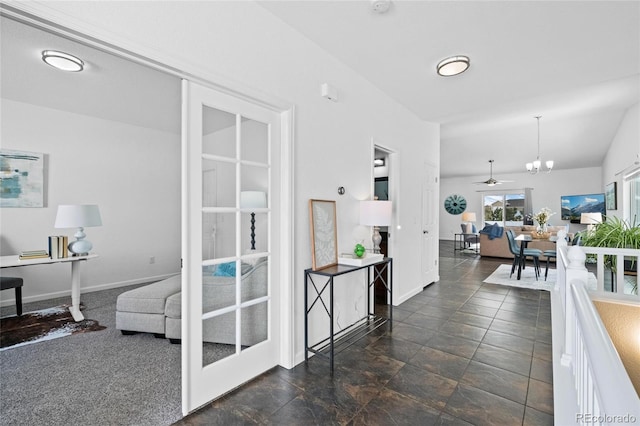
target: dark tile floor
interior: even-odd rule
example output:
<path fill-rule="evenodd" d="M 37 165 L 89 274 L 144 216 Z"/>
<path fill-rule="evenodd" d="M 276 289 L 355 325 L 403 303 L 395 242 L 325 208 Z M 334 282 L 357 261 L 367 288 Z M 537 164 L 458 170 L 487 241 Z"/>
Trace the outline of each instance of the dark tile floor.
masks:
<path fill-rule="evenodd" d="M 481 283 L 505 260 L 483 259 L 473 254 L 454 253 L 452 242 L 442 241 L 440 248 L 440 281 L 429 286 L 419 294 L 394 309 L 393 331 L 384 330 L 368 336 L 335 357 L 335 374 L 330 377 L 327 361 L 316 357 L 291 369 L 275 368 L 226 396 L 208 405 L 177 423 L 181 425 L 248 424 L 305 425 L 526 425 L 553 424 L 553 404 L 550 301 L 548 292 L 522 289 Z"/>

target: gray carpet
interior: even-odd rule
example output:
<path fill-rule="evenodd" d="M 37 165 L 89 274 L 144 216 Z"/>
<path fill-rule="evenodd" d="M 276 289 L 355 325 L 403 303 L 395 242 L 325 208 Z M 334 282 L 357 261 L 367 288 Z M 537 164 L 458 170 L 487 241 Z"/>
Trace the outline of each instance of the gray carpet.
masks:
<path fill-rule="evenodd" d="M 89 333 L 79 334 L 7 350 L 0 352 L 0 425 L 168 425 L 182 418 L 181 409 L 181 347 L 147 334 L 124 336 L 115 328 L 115 303 L 117 295 L 136 286 L 83 294 L 81 298 L 85 308 L 83 312 L 86 318 L 97 320 L 108 329 Z M 70 297 L 24 304 L 25 312 L 70 302 Z M 0 312 L 2 316 L 10 315 L 15 308 L 5 306 Z"/>

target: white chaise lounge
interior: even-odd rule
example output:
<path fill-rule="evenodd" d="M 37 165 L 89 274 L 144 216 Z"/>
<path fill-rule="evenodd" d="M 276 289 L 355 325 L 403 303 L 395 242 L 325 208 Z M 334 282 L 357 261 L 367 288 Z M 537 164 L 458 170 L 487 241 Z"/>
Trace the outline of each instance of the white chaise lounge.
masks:
<path fill-rule="evenodd" d="M 140 332 L 153 333 L 158 337 L 165 337 L 177 344 L 181 338 L 181 275 L 176 276 L 125 292 L 118 296 L 116 310 L 116 327 L 125 335 Z M 235 276 L 217 276 L 214 268 L 205 273 L 203 285 L 204 312 L 208 312 L 235 304 L 235 296 L 236 280 Z M 242 325 L 241 330 L 242 345 L 247 346 L 253 345 L 267 339 L 267 303 L 260 303 L 241 310 Z M 241 302 L 267 295 L 267 261 L 260 261 L 254 266 L 242 263 L 241 288 Z M 203 327 L 203 340 L 207 342 L 235 344 L 235 313 L 229 313 L 205 321 Z"/>

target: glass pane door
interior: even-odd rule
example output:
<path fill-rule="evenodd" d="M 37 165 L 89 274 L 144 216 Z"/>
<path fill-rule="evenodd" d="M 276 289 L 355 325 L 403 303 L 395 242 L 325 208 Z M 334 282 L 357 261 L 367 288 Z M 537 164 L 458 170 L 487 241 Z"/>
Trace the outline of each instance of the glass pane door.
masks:
<path fill-rule="evenodd" d="M 183 238 L 184 258 L 183 281 L 183 378 L 183 409 L 186 413 L 221 395 L 274 366 L 278 358 L 276 290 L 271 286 L 278 274 L 274 260 L 278 247 L 271 237 L 274 230 L 273 221 L 279 194 L 275 190 L 278 179 L 273 177 L 271 155 L 278 150 L 279 132 L 279 117 L 277 113 L 216 91 L 185 82 L 183 86 L 185 133 L 183 137 L 183 175 L 184 183 Z"/>

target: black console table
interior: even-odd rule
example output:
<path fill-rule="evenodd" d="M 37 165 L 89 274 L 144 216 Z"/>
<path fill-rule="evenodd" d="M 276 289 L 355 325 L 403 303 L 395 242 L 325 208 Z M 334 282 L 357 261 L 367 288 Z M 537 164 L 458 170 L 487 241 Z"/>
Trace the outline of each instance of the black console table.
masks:
<path fill-rule="evenodd" d="M 361 338 L 371 333 L 388 322 L 390 331 L 392 326 L 392 258 L 385 258 L 373 264 L 361 266 L 337 265 L 320 270 L 306 269 L 304 274 L 305 324 L 305 362 L 308 362 L 309 352 L 328 358 L 332 374 L 334 367 L 334 354 L 340 352 L 353 344 Z M 334 278 L 343 275 L 364 269 L 367 271 L 366 291 L 367 295 L 367 313 L 364 317 L 347 327 L 334 333 Z M 309 347 L 309 314 L 315 306 L 322 306 L 329 318 L 329 337 Z M 388 316 L 375 315 L 375 305 L 371 303 L 371 286 L 379 279 L 386 289 L 388 296 L 387 302 Z M 329 300 L 328 305 L 322 298 L 322 294 L 329 289 Z M 313 276 L 320 277 L 323 281 L 317 284 Z M 309 283 L 315 294 L 309 292 Z M 313 299 L 309 302 L 309 293 Z"/>

